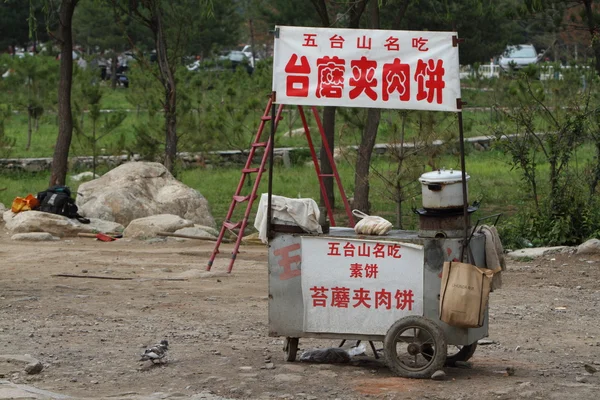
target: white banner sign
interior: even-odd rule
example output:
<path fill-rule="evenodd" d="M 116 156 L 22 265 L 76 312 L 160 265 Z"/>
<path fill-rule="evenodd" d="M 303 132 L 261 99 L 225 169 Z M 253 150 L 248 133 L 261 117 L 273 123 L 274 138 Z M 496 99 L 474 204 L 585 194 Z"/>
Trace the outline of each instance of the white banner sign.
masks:
<path fill-rule="evenodd" d="M 461 96 L 460 88 L 458 46 L 456 42 L 457 32 L 445 32 L 369 30 L 326 28 L 294 27 L 278 26 L 276 32 L 273 66 L 273 90 L 276 94 L 276 103 L 289 104 L 447 111 L 459 111 L 457 101 Z"/>
<path fill-rule="evenodd" d="M 304 332 L 322 332 L 385 335 L 390 326 L 400 318 L 411 315 L 423 315 L 423 251 L 422 246 L 409 243 L 357 240 L 345 240 L 334 238 L 302 237 L 302 268 L 301 279 L 304 307 Z"/>

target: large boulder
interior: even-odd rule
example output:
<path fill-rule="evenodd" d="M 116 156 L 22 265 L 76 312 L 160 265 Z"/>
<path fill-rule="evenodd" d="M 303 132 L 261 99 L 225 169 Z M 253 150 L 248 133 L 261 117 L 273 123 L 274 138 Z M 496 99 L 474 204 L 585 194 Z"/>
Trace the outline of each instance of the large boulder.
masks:
<path fill-rule="evenodd" d="M 6 229 L 13 233 L 46 232 L 59 237 L 68 237 L 77 236 L 78 233 L 106 232 L 123 231 L 123 226 L 117 223 L 91 219 L 90 224 L 82 224 L 78 220 L 65 217 L 60 215 L 37 211 L 26 211 L 15 214 L 7 211 L 3 214 L 6 225 Z"/>
<path fill-rule="evenodd" d="M 576 252 L 578 254 L 599 254 L 600 252 L 600 240 L 594 238 L 587 241 L 579 245 Z"/>
<path fill-rule="evenodd" d="M 130 162 L 122 165 L 110 171 L 100 178 L 81 184 L 77 190 L 78 194 L 76 202 L 82 215 L 120 223 L 126 226 L 133 220 L 159 214 L 173 214 L 202 225 L 215 226 L 215 222 L 210 212 L 207 200 L 197 191 L 176 180 L 162 164 L 150 162 Z"/>
<path fill-rule="evenodd" d="M 158 232 L 165 232 L 172 233 L 184 228 L 193 227 L 194 223 L 193 221 L 184 219 L 176 215 L 166 214 L 161 214 L 142 218 L 131 221 L 125 230 L 123 234 L 125 237 L 138 238 L 148 238 L 156 236 Z"/>

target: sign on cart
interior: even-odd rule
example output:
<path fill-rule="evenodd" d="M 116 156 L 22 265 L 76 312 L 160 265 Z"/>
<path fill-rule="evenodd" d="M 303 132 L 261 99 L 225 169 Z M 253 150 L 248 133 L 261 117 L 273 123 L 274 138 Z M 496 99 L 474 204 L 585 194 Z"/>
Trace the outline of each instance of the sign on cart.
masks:
<path fill-rule="evenodd" d="M 460 111 L 457 101 L 461 96 L 459 73 L 458 40 L 456 32 L 400 31 L 297 27 L 278 26 L 276 30 L 273 66 L 273 89 L 276 103 L 290 104 L 448 111 Z"/>
<path fill-rule="evenodd" d="M 396 320 L 409 315 L 423 315 L 423 247 L 410 243 L 358 240 L 345 240 L 334 238 L 302 237 L 302 267 L 301 282 L 304 306 L 304 332 L 349 333 L 383 335 Z"/>

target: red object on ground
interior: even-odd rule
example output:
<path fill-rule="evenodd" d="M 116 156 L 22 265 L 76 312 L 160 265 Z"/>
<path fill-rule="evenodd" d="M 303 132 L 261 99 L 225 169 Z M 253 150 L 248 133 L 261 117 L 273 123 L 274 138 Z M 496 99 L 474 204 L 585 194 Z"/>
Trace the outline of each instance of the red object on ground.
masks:
<path fill-rule="evenodd" d="M 96 239 L 105 242 L 109 242 L 117 240 L 113 237 L 106 235 L 102 233 L 98 233 L 96 236 Z"/>

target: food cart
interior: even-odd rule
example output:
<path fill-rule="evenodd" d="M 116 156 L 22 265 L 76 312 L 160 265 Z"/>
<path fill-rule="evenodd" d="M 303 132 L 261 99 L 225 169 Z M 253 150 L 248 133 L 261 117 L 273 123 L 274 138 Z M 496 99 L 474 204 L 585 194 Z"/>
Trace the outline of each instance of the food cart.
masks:
<path fill-rule="evenodd" d="M 286 361 L 295 361 L 300 338 L 344 339 L 382 342 L 387 365 L 397 374 L 404 377 L 427 378 L 445 365 L 468 360 L 476 349 L 477 341 L 488 334 L 487 315 L 481 327 L 468 329 L 448 325 L 439 320 L 439 299 L 443 262 L 448 261 L 466 261 L 485 268 L 485 236 L 471 229 L 470 215 L 477 208 L 468 205 L 462 129 L 457 34 L 450 32 L 420 32 L 278 27 L 275 32 L 274 72 L 273 91 L 277 103 L 292 104 L 398 108 L 457 112 L 459 119 L 462 171 L 434 171 L 438 176 L 422 176 L 424 207 L 416 211 L 419 215 L 419 231 L 392 230 L 386 236 L 368 236 L 356 234 L 353 228 L 333 227 L 323 233 L 306 233 L 292 223 L 279 221 L 268 212 L 269 336 L 286 337 L 284 350 Z"/>

